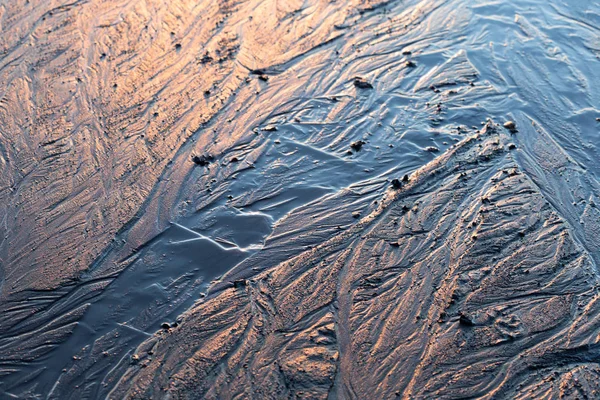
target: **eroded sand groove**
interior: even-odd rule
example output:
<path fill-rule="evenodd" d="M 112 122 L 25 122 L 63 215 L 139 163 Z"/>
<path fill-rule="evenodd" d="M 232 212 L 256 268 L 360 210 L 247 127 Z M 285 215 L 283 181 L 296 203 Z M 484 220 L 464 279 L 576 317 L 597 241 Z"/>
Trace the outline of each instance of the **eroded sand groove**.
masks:
<path fill-rule="evenodd" d="M 595 304 L 600 227 L 597 136 L 600 99 L 598 5 L 587 2 L 370 1 L 36 1 L 0 2 L 0 395 L 28 398 L 97 398 L 141 395 L 208 398 L 304 396 L 311 397 L 481 397 L 597 396 Z M 515 120 L 519 131 L 514 137 L 491 125 L 478 137 L 450 146 L 477 132 L 481 119 Z M 401 190 L 390 189 L 389 181 L 419 169 Z M 164 320 L 181 322 L 178 327 L 153 335 Z M 191 156 L 208 157 L 208 165 L 195 165 Z M 189 308 L 209 286 L 208 298 Z M 357 75 L 369 85 L 354 85 Z"/>
<path fill-rule="evenodd" d="M 354 398 L 506 397 L 568 394 L 573 386 L 591 397 L 595 391 L 597 367 L 588 363 L 597 357 L 597 277 L 588 253 L 577 245 L 564 222 L 512 159 L 505 134 L 497 134 L 489 127 L 479 136 L 468 140 L 412 176 L 406 187 L 396 192 L 390 188 L 377 208 L 352 228 L 235 287 L 225 289 L 186 313 L 181 327 L 145 342 L 138 350 L 140 365 L 132 366 L 112 396 L 139 398 L 170 395 L 176 398 L 285 398 L 289 397 L 326 398 L 330 395 Z M 589 375 L 591 386 L 578 386 Z"/>

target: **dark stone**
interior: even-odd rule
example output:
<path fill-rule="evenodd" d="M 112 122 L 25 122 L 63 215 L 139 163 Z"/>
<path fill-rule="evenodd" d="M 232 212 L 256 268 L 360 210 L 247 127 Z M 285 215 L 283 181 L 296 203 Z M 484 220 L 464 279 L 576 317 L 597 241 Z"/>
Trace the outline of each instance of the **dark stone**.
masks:
<path fill-rule="evenodd" d="M 517 131 L 517 130 L 515 122 L 511 121 L 508 121 L 503 124 L 504 128 L 508 130 L 512 133 L 518 132 Z"/>
<path fill-rule="evenodd" d="M 241 280 L 236 280 L 232 282 L 234 288 L 239 288 L 244 287 L 248 285 L 248 281 L 244 279 L 239 279 Z"/>
<path fill-rule="evenodd" d="M 359 77 L 355 77 L 353 82 L 355 87 L 362 89 L 372 89 L 373 87 L 372 85 L 363 78 Z"/>
<path fill-rule="evenodd" d="M 472 319 L 463 313 L 460 313 L 459 323 L 462 325 L 467 326 L 473 326 L 476 324 L 471 320 Z"/>
<path fill-rule="evenodd" d="M 213 61 L 213 59 L 209 54 L 207 51 L 204 56 L 200 59 L 200 63 L 202 64 L 206 64 L 212 61 Z"/>
<path fill-rule="evenodd" d="M 363 145 L 367 143 L 359 139 L 359 141 L 358 141 L 351 143 L 350 147 L 354 150 L 356 151 L 360 151 Z"/>
<path fill-rule="evenodd" d="M 396 189 L 400 189 L 402 186 L 402 184 L 400 180 L 398 179 L 393 179 L 391 182 L 392 186 Z"/>
<path fill-rule="evenodd" d="M 203 155 L 199 156 L 195 155 L 196 156 L 192 156 L 192 161 L 196 164 L 202 166 L 206 166 L 211 163 L 215 159 L 210 155 Z"/>

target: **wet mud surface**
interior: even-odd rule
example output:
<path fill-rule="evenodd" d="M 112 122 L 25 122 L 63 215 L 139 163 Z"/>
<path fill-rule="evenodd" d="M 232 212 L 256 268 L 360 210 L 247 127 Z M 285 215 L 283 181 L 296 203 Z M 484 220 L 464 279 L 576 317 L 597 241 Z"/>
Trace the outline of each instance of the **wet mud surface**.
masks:
<path fill-rule="evenodd" d="M 293 0 L 57 1 L 0 1 L 0 332 L 0 398 L 46 399 L 197 398 L 596 398 L 600 396 L 598 266 L 600 259 L 600 5 L 591 1 L 297 1 Z"/>

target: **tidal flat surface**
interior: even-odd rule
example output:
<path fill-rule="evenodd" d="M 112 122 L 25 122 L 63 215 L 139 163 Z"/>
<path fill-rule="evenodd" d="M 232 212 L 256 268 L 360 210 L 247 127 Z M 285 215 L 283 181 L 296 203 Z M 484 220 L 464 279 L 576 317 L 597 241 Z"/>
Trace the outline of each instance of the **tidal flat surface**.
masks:
<path fill-rule="evenodd" d="M 600 398 L 600 2 L 589 0 L 418 0 L 0 0 L 0 399 L 264 399 L 297 398 L 323 399 Z"/>

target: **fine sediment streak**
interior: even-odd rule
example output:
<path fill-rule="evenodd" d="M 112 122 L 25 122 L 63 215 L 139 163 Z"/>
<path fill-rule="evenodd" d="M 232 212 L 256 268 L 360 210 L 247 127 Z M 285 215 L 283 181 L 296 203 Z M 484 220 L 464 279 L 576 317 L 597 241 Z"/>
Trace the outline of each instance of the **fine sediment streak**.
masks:
<path fill-rule="evenodd" d="M 487 397 L 597 396 L 595 312 L 600 225 L 598 174 L 600 7 L 591 1 L 370 1 L 29 1 L 0 2 L 0 331 L 0 398 L 96 398 L 144 395 L 155 397 L 343 397 Z M 518 130 L 512 134 L 501 125 L 511 119 Z"/>

